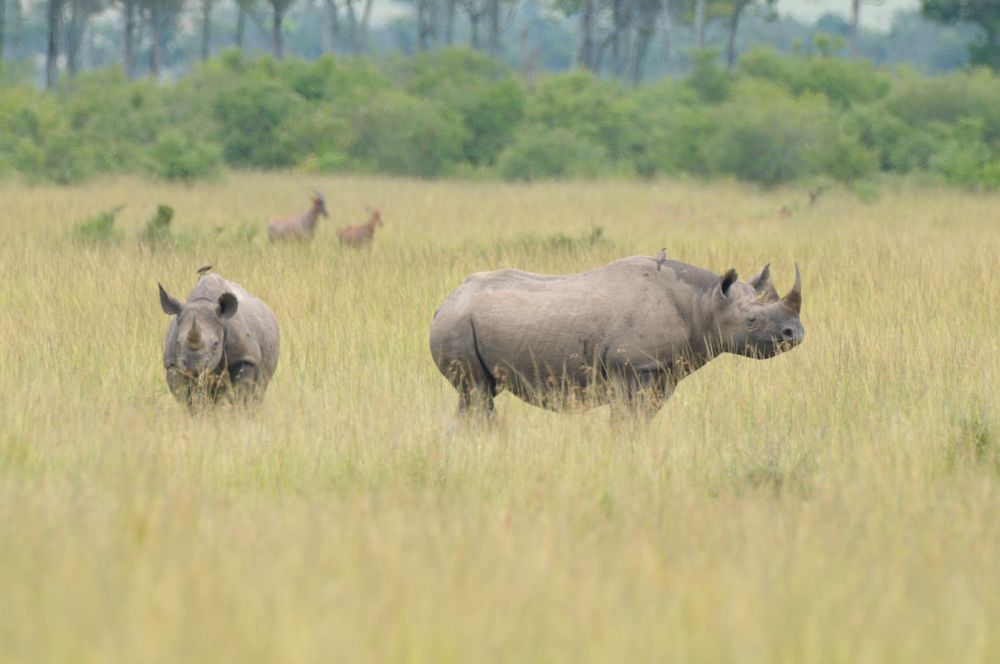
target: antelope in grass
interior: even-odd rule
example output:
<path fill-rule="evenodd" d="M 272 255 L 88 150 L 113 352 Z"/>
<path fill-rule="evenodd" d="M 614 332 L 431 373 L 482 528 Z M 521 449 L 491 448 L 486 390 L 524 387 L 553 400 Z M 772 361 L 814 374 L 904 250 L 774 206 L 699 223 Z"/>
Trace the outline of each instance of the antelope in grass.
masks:
<path fill-rule="evenodd" d="M 312 239 L 319 216 L 328 217 L 324 198 L 318 191 L 314 190 L 310 198 L 312 204 L 310 209 L 305 213 L 291 217 L 275 220 L 267 226 L 268 237 L 272 242 L 283 239 L 308 240 Z"/>
<path fill-rule="evenodd" d="M 355 248 L 360 248 L 368 246 L 373 240 L 376 227 L 383 225 L 380 209 L 376 208 L 372 208 L 365 208 L 370 214 L 370 218 L 364 225 L 348 226 L 337 230 L 337 234 L 341 244 Z"/>

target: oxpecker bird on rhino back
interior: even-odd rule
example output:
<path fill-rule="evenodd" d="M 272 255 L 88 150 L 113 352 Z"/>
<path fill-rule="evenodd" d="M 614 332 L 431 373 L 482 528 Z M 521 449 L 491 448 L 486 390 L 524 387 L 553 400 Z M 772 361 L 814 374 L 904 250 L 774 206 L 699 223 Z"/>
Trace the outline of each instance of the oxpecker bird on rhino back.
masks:
<path fill-rule="evenodd" d="M 164 364 L 168 386 L 175 397 L 190 407 L 213 403 L 223 398 L 234 402 L 251 403 L 260 401 L 275 371 L 279 356 L 280 336 L 277 321 L 271 309 L 236 283 L 228 281 L 217 274 L 207 273 L 202 276 L 184 304 L 168 294 L 160 284 L 159 289 L 160 305 L 172 318 L 167 331 L 164 348 Z"/>
<path fill-rule="evenodd" d="M 803 340 L 804 332 L 799 316 L 801 305 L 801 279 L 797 264 L 793 289 L 781 298 L 771 280 L 769 266 L 744 283 L 732 269 L 721 275 L 673 260 L 636 255 L 578 275 L 550 276 L 509 269 L 473 274 L 448 297 L 435 315 L 430 332 L 430 349 L 437 367 L 459 392 L 459 414 L 493 415 L 493 398 L 505 388 L 529 403 L 554 410 L 610 403 L 650 419 L 669 397 L 680 380 L 724 352 L 767 359 L 796 346 Z"/>

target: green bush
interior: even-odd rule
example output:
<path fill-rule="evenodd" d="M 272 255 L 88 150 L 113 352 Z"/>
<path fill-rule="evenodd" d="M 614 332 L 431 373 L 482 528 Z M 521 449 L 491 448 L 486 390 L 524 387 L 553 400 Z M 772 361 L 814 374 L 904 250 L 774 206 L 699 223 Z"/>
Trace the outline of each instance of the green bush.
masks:
<path fill-rule="evenodd" d="M 564 128 L 527 127 L 519 132 L 511 145 L 500 155 L 498 167 L 503 177 L 508 180 L 534 180 L 564 177 L 593 177 L 608 171 L 609 157 L 603 147 Z"/>
<path fill-rule="evenodd" d="M 613 159 L 631 158 L 637 153 L 642 142 L 642 137 L 636 120 L 637 116 L 633 101 L 618 84 L 597 78 L 586 72 L 573 73 L 551 76 L 541 81 L 528 100 L 526 119 L 528 124 L 553 129 L 565 129 L 580 138 L 603 147 Z"/>
<path fill-rule="evenodd" d="M 293 168 L 307 172 L 369 172 L 422 177 L 477 173 L 515 179 L 582 177 L 611 174 L 727 176 L 766 185 L 818 177 L 852 184 L 876 171 L 925 173 L 964 187 L 997 188 L 1000 178 L 1000 80 L 993 72 L 974 70 L 927 78 L 905 70 L 888 72 L 866 62 L 826 56 L 783 55 L 759 47 L 744 55 L 734 73 L 723 69 L 716 51 L 696 52 L 690 76 L 632 88 L 582 72 L 546 76 L 530 91 L 511 68 L 470 49 L 458 48 L 378 61 L 328 55 L 311 62 L 223 52 L 178 81 L 161 85 L 147 80 L 129 81 L 116 69 L 85 73 L 44 92 L 24 83 L 24 76 L 0 72 L 0 176 L 17 175 L 29 181 L 74 183 L 101 173 L 146 173 L 168 180 L 190 182 L 215 175 L 224 164 L 237 168 Z"/>
<path fill-rule="evenodd" d="M 170 242 L 172 238 L 171 236 L 170 225 L 174 215 L 174 210 L 169 206 L 160 204 L 154 213 L 146 222 L 139 234 L 139 241 L 149 245 L 154 246 Z"/>
<path fill-rule="evenodd" d="M 154 174 L 161 178 L 172 181 L 190 182 L 217 175 L 221 169 L 222 162 L 220 149 L 211 143 L 189 139 L 177 130 L 168 130 L 160 136 L 151 151 L 152 162 L 151 169 Z"/>
<path fill-rule="evenodd" d="M 512 70 L 480 53 L 466 48 L 439 50 L 404 60 L 398 67 L 397 75 L 409 93 L 422 98 L 432 99 L 455 111 L 462 118 L 469 135 L 463 147 L 464 158 L 473 165 L 492 164 L 509 141 L 525 113 L 526 95 L 523 87 L 516 79 Z"/>
<path fill-rule="evenodd" d="M 121 235 L 114 225 L 117 216 L 124 206 L 120 206 L 98 213 L 74 225 L 73 230 L 73 236 L 75 240 L 83 244 L 94 245 L 115 242 L 121 240 Z"/>
<path fill-rule="evenodd" d="M 701 151 L 708 172 L 712 174 L 729 175 L 768 186 L 777 185 L 817 173 L 816 153 L 823 134 L 829 131 L 830 112 L 824 101 L 818 97 L 793 98 L 778 87 L 744 86 L 717 111 L 717 131 L 702 144 Z"/>
<path fill-rule="evenodd" d="M 358 108 L 351 120 L 351 132 L 348 153 L 355 163 L 373 171 L 397 175 L 428 177 L 446 174 L 454 170 L 462 160 L 463 146 L 469 137 L 459 115 L 437 103 L 412 97 L 403 93 L 397 92 L 380 96 L 370 103 Z"/>
<path fill-rule="evenodd" d="M 215 100 L 214 109 L 226 162 L 233 166 L 264 168 L 280 168 L 294 166 L 302 157 L 285 138 L 284 126 L 293 123 L 303 110 L 305 101 L 277 80 L 260 76 L 255 76 L 219 93 Z"/>

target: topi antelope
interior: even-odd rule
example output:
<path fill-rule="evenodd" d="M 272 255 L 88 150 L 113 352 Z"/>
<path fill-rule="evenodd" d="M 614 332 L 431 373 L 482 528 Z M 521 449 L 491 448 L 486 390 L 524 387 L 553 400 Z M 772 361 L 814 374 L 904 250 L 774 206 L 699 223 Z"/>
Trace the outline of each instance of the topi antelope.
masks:
<path fill-rule="evenodd" d="M 370 219 L 364 224 L 353 226 L 348 226 L 337 230 L 337 235 L 342 245 L 358 248 L 368 246 L 372 241 L 374 236 L 375 228 L 383 225 L 380 208 L 365 208 L 370 214 Z"/>
<path fill-rule="evenodd" d="M 267 227 L 268 237 L 273 242 L 280 239 L 310 240 L 313 236 L 319 215 L 328 217 L 324 199 L 321 193 L 314 190 L 310 198 L 312 205 L 308 211 L 299 215 L 273 221 Z"/>

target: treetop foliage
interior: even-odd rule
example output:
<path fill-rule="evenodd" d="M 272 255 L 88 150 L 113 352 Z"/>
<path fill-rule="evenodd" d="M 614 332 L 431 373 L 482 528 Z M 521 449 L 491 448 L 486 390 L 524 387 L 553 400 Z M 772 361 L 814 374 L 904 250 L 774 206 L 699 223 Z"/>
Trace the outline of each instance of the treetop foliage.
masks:
<path fill-rule="evenodd" d="M 0 174 L 69 184 L 101 173 L 142 173 L 183 182 L 214 176 L 221 168 L 294 169 L 310 172 L 373 172 L 415 177 L 470 176 L 526 180 L 555 177 L 688 175 L 734 177 L 768 186 L 802 179 L 853 182 L 881 171 L 928 173 L 947 181 L 975 187 L 1000 187 L 1000 78 L 983 68 L 929 77 L 905 70 L 889 72 L 864 61 L 808 55 L 782 55 L 765 47 L 751 50 L 728 72 L 713 53 L 695 54 L 691 75 L 634 87 L 584 71 L 542 76 L 528 86 L 515 71 L 478 52 L 463 48 L 379 61 L 329 55 L 310 62 L 224 53 L 200 65 L 188 76 L 169 84 L 129 80 L 116 68 L 83 73 L 45 93 L 28 84 L 0 84 Z"/>

